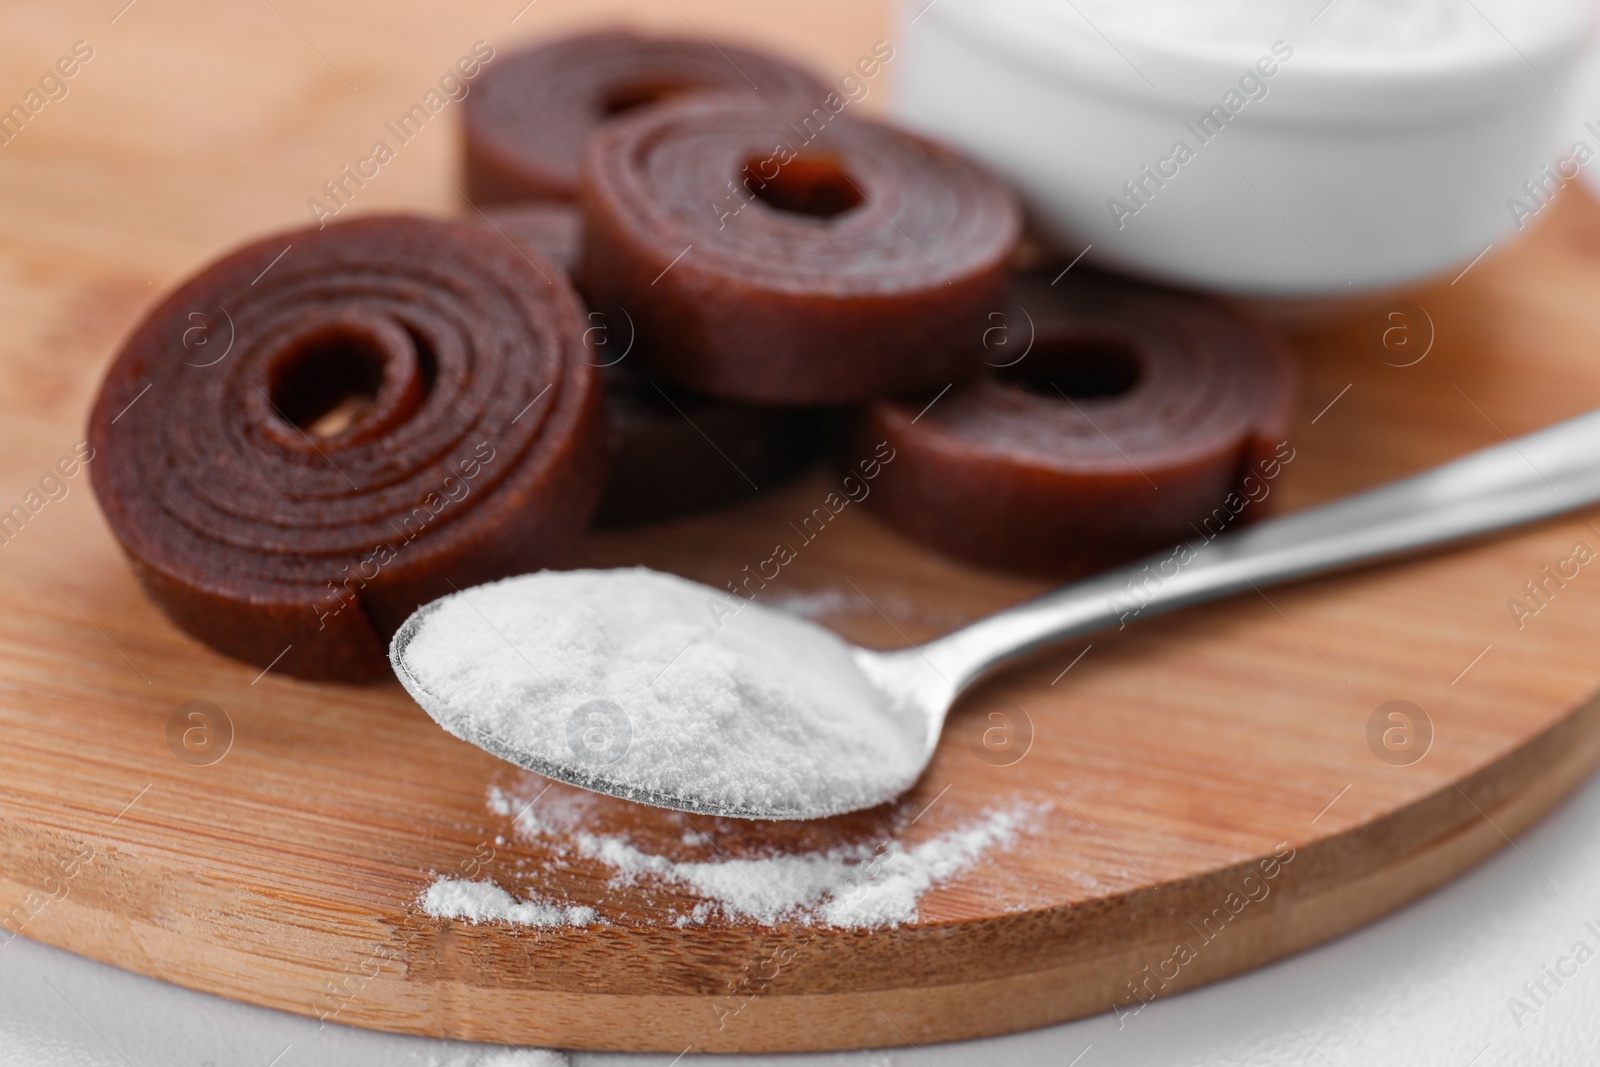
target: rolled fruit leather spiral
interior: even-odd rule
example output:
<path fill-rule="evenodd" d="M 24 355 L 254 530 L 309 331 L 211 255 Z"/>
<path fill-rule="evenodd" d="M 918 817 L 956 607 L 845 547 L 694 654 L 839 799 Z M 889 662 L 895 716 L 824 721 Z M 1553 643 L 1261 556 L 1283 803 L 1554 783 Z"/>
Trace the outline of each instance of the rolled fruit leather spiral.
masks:
<path fill-rule="evenodd" d="M 1004 306 L 1011 254 L 1021 223 L 1011 191 L 984 170 L 949 150 L 889 126 L 834 113 L 814 100 L 687 97 L 642 110 L 598 129 L 584 147 L 581 200 L 586 217 L 582 273 L 590 301 L 627 307 L 639 329 L 639 362 L 645 370 L 704 394 L 751 403 L 803 405 L 848 402 L 967 379 L 979 370 L 980 340 L 987 314 Z"/>
<path fill-rule="evenodd" d="M 1052 273 L 1019 275 L 1011 308 L 986 353 L 991 370 L 944 396 L 877 400 L 862 410 L 855 431 L 866 444 L 887 441 L 894 451 L 866 504 L 909 536 L 959 557 L 993 567 L 1054 574 L 1081 572 L 1187 541 L 1208 539 L 1233 522 L 1261 518 L 1270 507 L 1271 483 L 1295 454 L 1287 440 L 1295 393 L 1295 369 L 1281 344 L 1262 327 L 1224 303 L 1081 269 L 1051 285 Z"/>
<path fill-rule="evenodd" d="M 387 640 L 418 605 L 462 587 L 544 566 L 568 550 L 591 518 L 606 478 L 603 389 L 584 337 L 586 324 L 578 298 L 555 265 L 519 252 L 484 227 L 400 217 L 375 217 L 278 235 L 249 245 L 208 266 L 168 295 L 134 330 L 108 372 L 90 418 L 89 437 L 98 455 L 91 474 L 100 505 L 146 591 L 181 628 L 227 655 L 297 677 L 355 682 L 388 677 Z"/>
<path fill-rule="evenodd" d="M 609 441 L 612 454 L 611 476 L 595 518 L 595 526 L 614 527 L 658 521 L 730 504 L 798 473 L 817 457 L 822 435 L 822 413 L 803 409 L 740 404 L 702 396 L 634 374 L 627 357 L 635 339 L 635 325 L 620 307 L 590 309 L 588 333 L 605 376 Z M 527 203 L 490 208 L 483 213 L 487 221 L 514 245 L 538 250 L 573 276 L 581 249 L 582 217 L 575 206 L 557 203 Z"/>
<path fill-rule="evenodd" d="M 467 196 L 480 205 L 526 200 L 571 200 L 577 197 L 579 153 L 586 138 L 596 127 L 620 114 L 673 96 L 700 91 L 771 94 L 797 93 L 822 99 L 828 90 L 811 75 L 770 54 L 727 43 L 648 36 L 615 29 L 554 40 L 501 59 L 476 78 L 464 104 L 464 159 Z"/>

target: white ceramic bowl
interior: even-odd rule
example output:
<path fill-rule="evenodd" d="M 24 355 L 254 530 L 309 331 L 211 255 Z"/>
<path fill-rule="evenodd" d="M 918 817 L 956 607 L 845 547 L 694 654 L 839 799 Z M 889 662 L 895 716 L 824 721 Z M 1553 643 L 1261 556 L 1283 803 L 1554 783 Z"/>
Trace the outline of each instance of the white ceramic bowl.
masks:
<path fill-rule="evenodd" d="M 1091 260 L 1184 283 L 1257 296 L 1323 296 L 1383 288 L 1463 267 L 1528 224 L 1509 204 L 1561 154 L 1577 134 L 1577 68 L 1593 29 L 1592 6 L 1582 0 L 1545 0 L 1551 13 L 1537 33 L 1518 27 L 1485 41 L 1486 31 L 1452 49 L 1355 51 L 1326 42 L 1338 10 L 1309 19 L 1322 3 L 1299 4 L 1270 35 L 1240 46 L 1155 28 L 1093 23 L 1069 0 L 908 0 L 901 19 L 898 111 L 900 119 L 983 159 L 1019 186 L 1038 224 L 1069 252 L 1092 244 Z M 1465 17 L 1481 17 L 1490 0 L 1460 0 Z"/>
<path fill-rule="evenodd" d="M 1557 171 L 1570 181 L 1573 172 L 1595 197 L 1600 198 L 1600 39 L 1592 39 L 1588 50 L 1581 63 L 1576 79 L 1578 84 L 1575 114 L 1569 123 L 1572 133 L 1571 141 L 1564 156 L 1557 161 Z M 1579 154 L 1572 151 L 1581 143 L 1594 153 L 1587 161 L 1580 162 Z"/>

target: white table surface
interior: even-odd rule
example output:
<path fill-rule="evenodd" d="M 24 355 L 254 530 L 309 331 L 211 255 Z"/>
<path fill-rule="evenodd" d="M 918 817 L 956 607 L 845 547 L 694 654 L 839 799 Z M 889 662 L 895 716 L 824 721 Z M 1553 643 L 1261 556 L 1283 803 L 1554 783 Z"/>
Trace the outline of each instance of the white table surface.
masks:
<path fill-rule="evenodd" d="M 1596 776 L 1546 820 L 1463 877 L 1373 926 L 1275 965 L 1153 1004 L 1120 1019 L 1111 1014 L 982 1042 L 880 1051 L 789 1056 L 683 1056 L 680 1064 L 888 1067 L 937 1067 L 973 1063 L 1061 1067 L 1142 1067 L 1146 1065 L 1338 1067 L 1372 1064 L 1414 1067 L 1551 1067 L 1600 1064 L 1600 934 L 1600 878 L 1600 776 Z M 0 946 L 0 1064 L 4 1067 L 166 1067 L 333 1067 L 518 1067 L 566 1061 L 562 1056 L 373 1033 L 223 1000 L 112 968 L 19 938 Z M 669 1065 L 672 1054 L 570 1053 L 576 1065 Z M 1596 955 L 1581 964 L 1570 954 L 1580 940 Z M 1548 996 L 1530 997 L 1522 985 L 1543 979 Z M 1575 974 L 1556 984 L 1543 970 L 1556 966 Z M 1533 1010 L 1513 1014 L 1513 996 Z"/>

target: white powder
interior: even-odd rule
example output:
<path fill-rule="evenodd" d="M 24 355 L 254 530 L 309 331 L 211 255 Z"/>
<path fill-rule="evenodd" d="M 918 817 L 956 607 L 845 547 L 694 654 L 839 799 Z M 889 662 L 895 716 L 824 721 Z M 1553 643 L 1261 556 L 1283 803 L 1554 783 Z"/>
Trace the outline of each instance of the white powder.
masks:
<path fill-rule="evenodd" d="M 774 609 L 805 618 L 812 619 L 849 613 L 856 605 L 850 594 L 838 589 L 821 589 L 811 592 L 793 593 L 773 599 L 769 603 Z"/>
<path fill-rule="evenodd" d="M 532 901 L 520 901 L 492 882 L 441 878 L 429 886 L 422 899 L 423 910 L 430 916 L 463 919 L 474 923 L 486 921 L 503 921 L 532 926 L 585 926 L 594 924 L 598 917 L 594 908 L 585 906 L 561 906 Z"/>
<path fill-rule="evenodd" d="M 826 588 L 796 592 L 767 597 L 764 593 L 760 602 L 784 613 L 814 620 L 824 620 L 854 615 L 897 622 L 910 622 L 920 627 L 953 630 L 973 622 L 976 615 L 915 603 L 888 592 L 874 591 L 870 600 L 858 592 Z"/>
<path fill-rule="evenodd" d="M 819 626 L 753 602 L 731 613 L 726 593 L 676 577 L 639 568 L 623 570 L 546 571 L 471 588 L 430 604 L 402 630 L 392 651 L 398 675 L 412 695 L 446 730 L 533 770 L 615 795 L 692 810 L 809 818 L 874 805 L 905 791 L 921 772 L 924 724 L 899 717 L 855 665 L 849 645 Z"/>
<path fill-rule="evenodd" d="M 891 839 L 878 848 L 856 847 L 817 852 L 709 862 L 677 862 L 639 850 L 619 838 L 580 833 L 576 841 L 581 854 L 604 861 L 625 878 L 647 873 L 692 888 L 712 901 L 729 917 L 769 924 L 785 919 L 842 927 L 874 927 L 915 921 L 921 896 L 933 886 L 957 874 L 993 846 L 1012 842 L 1021 812 L 1004 810 L 989 813 L 973 826 L 947 832 L 909 848 Z"/>
<path fill-rule="evenodd" d="M 1276 38 L 1290 41 L 1298 57 L 1321 56 L 1371 59 L 1377 57 L 1467 57 L 1503 53 L 1514 59 L 1513 42 L 1523 47 L 1581 33 L 1592 6 L 1587 0 L 1151 0 L 1074 0 L 1073 6 L 1056 5 L 1054 0 L 1024 0 L 1024 4 L 1061 28 L 1086 34 L 1104 33 L 1114 41 L 1140 37 L 1170 46 L 1242 44 L 1259 50 Z"/>
<path fill-rule="evenodd" d="M 533 812 L 531 800 L 522 800 L 492 785 L 489 794 L 489 810 L 495 814 L 513 818 L 513 830 L 520 836 L 533 836 L 547 830 Z"/>
<path fill-rule="evenodd" d="M 531 786 L 523 793 L 490 787 L 487 808 L 497 815 L 516 818 L 517 835 L 524 840 L 537 839 L 557 854 L 572 854 L 606 864 L 617 886 L 653 878 L 691 889 L 703 899 L 691 909 L 668 920 L 680 928 L 701 925 L 718 913 L 729 920 L 865 928 L 915 922 L 925 892 L 959 874 L 991 849 L 1009 846 L 1030 821 L 1050 809 L 1048 804 L 1015 803 L 986 812 L 970 822 L 909 845 L 892 832 L 876 845 L 861 844 L 820 851 L 709 861 L 683 861 L 643 850 L 622 836 L 588 831 L 597 797 L 562 790 L 551 796 Z M 524 906 L 492 883 L 453 883 L 444 878 L 429 889 L 430 897 L 444 885 L 472 887 L 473 901 L 490 918 L 521 923 L 511 909 Z M 682 835 L 683 844 L 692 848 L 715 843 L 710 836 L 690 827 Z M 917 821 L 907 808 L 905 827 Z M 464 907 L 453 914 L 471 918 Z"/>

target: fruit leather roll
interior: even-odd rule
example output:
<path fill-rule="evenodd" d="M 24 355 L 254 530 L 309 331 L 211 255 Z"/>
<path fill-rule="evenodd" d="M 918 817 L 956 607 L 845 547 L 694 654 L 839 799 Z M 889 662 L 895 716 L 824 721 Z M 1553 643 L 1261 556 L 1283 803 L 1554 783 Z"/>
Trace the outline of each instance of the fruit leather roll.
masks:
<path fill-rule="evenodd" d="M 566 552 L 589 521 L 605 484 L 607 457 L 601 376 L 583 336 L 587 325 L 579 299 L 554 263 L 531 258 L 481 226 L 381 216 L 284 234 L 245 246 L 202 270 L 166 297 L 133 331 L 108 372 L 90 417 L 94 488 L 105 516 L 147 592 L 179 626 L 226 655 L 304 678 L 361 681 L 387 677 L 386 641 L 420 604 L 456 589 L 542 566 Z"/>

